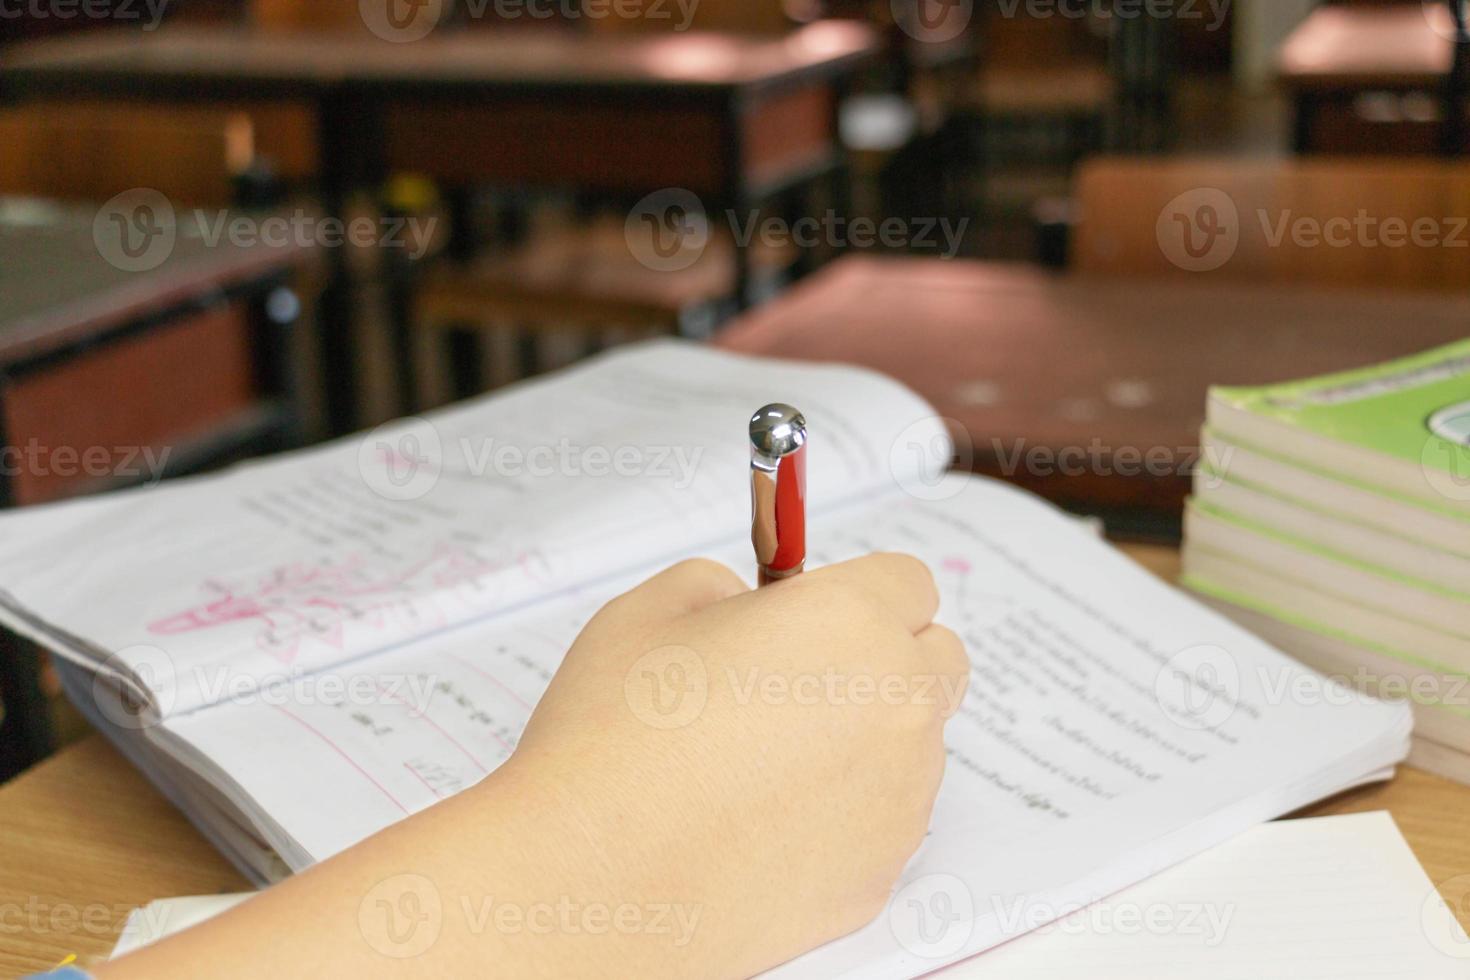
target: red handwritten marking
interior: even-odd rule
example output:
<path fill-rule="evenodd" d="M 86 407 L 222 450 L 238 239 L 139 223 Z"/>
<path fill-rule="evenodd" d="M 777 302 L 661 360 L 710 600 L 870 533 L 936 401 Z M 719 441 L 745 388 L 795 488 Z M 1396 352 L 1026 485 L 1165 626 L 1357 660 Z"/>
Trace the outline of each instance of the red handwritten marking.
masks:
<path fill-rule="evenodd" d="M 217 594 L 198 606 L 148 623 L 150 633 L 169 635 L 196 632 L 232 623 L 257 620 L 262 624 L 256 643 L 279 660 L 287 664 L 295 662 L 303 636 L 313 636 L 338 649 L 345 647 L 344 620 L 355 617 L 379 629 L 389 629 L 387 616 L 418 617 L 427 613 L 438 622 L 443 614 L 431 601 L 414 607 L 419 596 L 432 599 L 433 593 L 472 582 L 503 567 L 452 544 L 440 542 L 427 553 L 401 569 L 377 568 L 361 555 L 348 555 L 339 561 L 318 565 L 296 562 L 273 569 L 254 582 L 237 586 L 210 580 L 204 587 Z"/>
<path fill-rule="evenodd" d="M 954 572 L 960 574 L 969 574 L 972 570 L 972 564 L 967 560 L 960 557 L 949 557 L 943 560 L 942 566 L 945 571 Z"/>
<path fill-rule="evenodd" d="M 404 805 L 375 778 L 334 741 L 308 722 L 289 710 L 279 705 L 273 705 L 275 709 L 294 721 L 316 736 L 335 751 L 338 755 L 378 789 L 406 815 L 410 812 Z"/>
<path fill-rule="evenodd" d="M 407 708 L 411 716 L 429 725 L 468 758 L 484 773 L 490 772 L 485 765 L 452 736 L 421 710 L 391 691 L 379 683 L 378 688 L 386 697 Z M 509 752 L 511 748 L 492 731 L 491 735 Z"/>
<path fill-rule="evenodd" d="M 496 677 L 472 662 L 454 654 L 445 655 L 478 674 L 496 686 L 512 699 L 529 711 L 532 710 L 532 706 Z"/>

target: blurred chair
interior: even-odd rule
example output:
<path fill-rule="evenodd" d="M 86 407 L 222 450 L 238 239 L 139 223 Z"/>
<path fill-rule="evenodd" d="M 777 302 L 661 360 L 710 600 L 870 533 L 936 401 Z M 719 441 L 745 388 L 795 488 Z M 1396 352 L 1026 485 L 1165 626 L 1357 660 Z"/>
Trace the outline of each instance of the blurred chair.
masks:
<path fill-rule="evenodd" d="M 977 13 L 981 43 L 979 66 L 962 98 L 961 109 L 974 129 L 985 164 L 1015 160 L 1059 161 L 1069 166 L 1101 144 L 1106 113 L 1118 89 L 1109 69 L 1106 44 L 1088 30 L 1086 21 L 1071 17 L 1036 18 L 1020 14 L 1009 16 L 999 7 L 985 3 Z M 1061 5 L 1076 5 L 1074 0 L 1060 0 Z"/>
<path fill-rule="evenodd" d="M 464 188 L 449 188 L 451 219 L 457 229 L 448 260 L 427 266 L 410 289 L 413 324 L 447 352 L 455 397 L 476 395 L 490 385 L 532 376 L 558 365 L 557 348 L 585 355 L 626 338 L 644 335 L 705 335 L 748 299 L 768 291 L 796 262 L 796 251 L 750 246 L 746 296 L 738 296 L 735 244 L 726 237 L 715 237 L 689 267 L 656 272 L 637 261 L 624 234 L 624 210 L 613 216 L 598 213 L 598 206 L 612 203 L 593 189 L 581 194 L 570 219 L 538 196 L 499 201 L 500 225 L 511 232 L 499 241 L 478 242 L 473 230 L 475 208 Z M 601 7 L 598 15 L 584 14 L 575 27 L 604 33 L 670 33 L 682 29 L 757 35 L 783 35 L 797 25 L 782 0 L 704 0 L 689 9 L 666 1 L 656 5 L 664 16 L 642 16 L 656 10 L 651 0 Z M 408 372 L 418 344 L 414 338 L 400 338 L 396 346 Z M 486 346 L 498 354 L 491 379 L 482 368 Z M 620 165 L 637 168 L 636 154 Z M 690 22 L 683 23 L 683 9 L 690 10 Z"/>
<path fill-rule="evenodd" d="M 1108 16 L 1107 5 L 1083 0 L 1058 0 L 1055 16 L 1038 17 L 995 0 L 977 0 L 975 13 L 980 41 L 979 63 L 957 101 L 954 117 L 973 181 L 972 199 L 983 212 L 986 234 L 1004 236 L 1024 233 L 1025 214 L 1038 199 L 1063 193 L 1081 160 L 1100 151 L 1155 152 L 1167 146 L 1172 128 L 1171 84 L 1175 26 L 1166 18 L 1147 16 Z"/>
<path fill-rule="evenodd" d="M 469 397 L 489 386 L 482 370 L 482 342 L 490 342 L 496 351 L 514 350 L 513 362 L 500 362 L 493 383 L 506 383 L 554 368 L 553 349 L 559 341 L 580 356 L 596 352 L 612 341 L 643 336 L 706 335 L 735 308 L 735 242 L 728 236 L 713 234 L 701 250 L 680 240 L 675 253 L 660 256 L 656 269 L 633 253 L 621 215 L 534 231 L 521 244 L 495 250 L 483 258 L 438 264 L 426 271 L 415 292 L 415 323 L 442 343 L 449 360 L 455 397 Z M 751 289 L 768 294 L 796 260 L 795 250 L 765 246 L 756 241 L 749 246 Z"/>
<path fill-rule="evenodd" d="M 1081 273 L 1114 276 L 1216 277 L 1276 283 L 1460 291 L 1470 288 L 1470 164 L 1423 160 L 1305 158 L 1288 160 L 1099 158 L 1084 165 L 1077 176 L 1071 266 Z M 1196 258 L 1216 267 L 1207 272 L 1187 270 Z"/>

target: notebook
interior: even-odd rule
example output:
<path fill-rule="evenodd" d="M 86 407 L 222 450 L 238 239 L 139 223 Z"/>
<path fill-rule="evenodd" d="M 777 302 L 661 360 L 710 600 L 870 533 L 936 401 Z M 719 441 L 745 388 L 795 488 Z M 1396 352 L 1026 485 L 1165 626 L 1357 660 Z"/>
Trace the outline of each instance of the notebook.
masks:
<path fill-rule="evenodd" d="M 1470 959 L 1470 938 L 1424 872 L 1388 812 L 1267 823 L 1084 909 L 1069 910 L 1057 921 L 982 955 L 931 974 L 941 980 L 1045 980 L 1084 976 L 1092 980 L 1234 980 L 1246 976 L 1259 980 L 1460 980 Z M 131 912 L 113 955 L 114 959 L 211 917 L 250 897 L 246 894 L 161 900 Z M 1014 918 L 1029 913 L 1019 905 L 1001 912 Z"/>
<path fill-rule="evenodd" d="M 581 624 L 607 599 L 682 556 L 704 555 L 750 570 L 745 421 L 757 405 L 795 402 L 809 419 L 809 551 L 814 566 L 881 549 L 913 552 L 933 567 L 943 596 L 940 620 L 963 635 L 974 664 L 968 696 L 947 729 L 948 765 L 928 837 L 904 874 L 888 911 L 862 930 L 778 968 L 772 976 L 912 977 L 934 971 L 1045 924 L 994 914 L 1015 900 L 1054 909 L 1094 902 L 1270 819 L 1357 784 L 1386 777 L 1408 750 L 1410 710 L 1334 687 L 1326 698 L 1297 694 L 1329 682 L 1148 574 L 1050 504 L 1003 484 L 945 471 L 954 452 L 933 409 L 898 383 L 861 369 L 759 360 L 669 341 L 623 348 L 547 379 L 333 444 L 155 488 L 0 517 L 0 621 L 56 652 L 68 693 L 228 857 L 259 883 L 302 869 L 475 782 L 508 758 L 529 714 Z M 910 902 L 932 900 L 954 885 L 987 901 L 955 909 L 938 934 L 904 918 Z"/>

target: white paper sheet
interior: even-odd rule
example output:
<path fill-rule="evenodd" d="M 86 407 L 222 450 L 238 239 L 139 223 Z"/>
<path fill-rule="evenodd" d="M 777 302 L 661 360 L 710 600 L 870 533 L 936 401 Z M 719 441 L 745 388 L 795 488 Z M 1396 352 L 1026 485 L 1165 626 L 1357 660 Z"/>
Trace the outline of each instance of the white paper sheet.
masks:
<path fill-rule="evenodd" d="M 1179 980 L 1240 980 L 1461 980 L 1470 968 L 1470 938 L 1420 866 L 1389 814 L 1381 812 L 1276 822 L 1262 825 L 1164 872 L 991 951 L 931 975 L 938 980 Z M 133 912 L 113 954 L 115 958 L 215 915 L 251 896 L 235 895 L 161 900 Z M 1025 915 L 1022 907 L 1005 910 L 1005 915 Z"/>

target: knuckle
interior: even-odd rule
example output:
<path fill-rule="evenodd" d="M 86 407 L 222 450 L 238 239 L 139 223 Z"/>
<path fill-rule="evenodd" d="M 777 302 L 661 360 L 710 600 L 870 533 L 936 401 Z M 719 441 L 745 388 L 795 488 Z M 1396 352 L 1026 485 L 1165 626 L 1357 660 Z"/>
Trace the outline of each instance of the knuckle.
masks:
<path fill-rule="evenodd" d="M 937 586 L 931 569 L 925 562 L 913 555 L 901 552 L 885 552 L 880 555 L 881 559 L 895 569 L 896 573 L 919 584 L 933 597 L 937 597 Z"/>
<path fill-rule="evenodd" d="M 693 581 L 738 582 L 738 576 L 727 566 L 717 561 L 706 558 L 691 558 L 680 561 L 669 569 L 669 574 L 684 579 Z"/>

